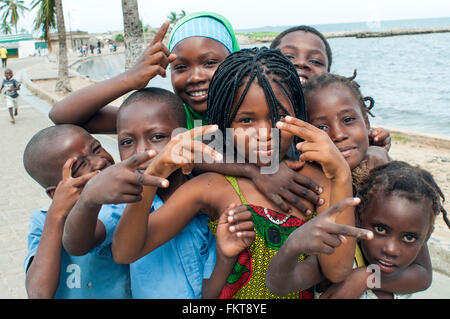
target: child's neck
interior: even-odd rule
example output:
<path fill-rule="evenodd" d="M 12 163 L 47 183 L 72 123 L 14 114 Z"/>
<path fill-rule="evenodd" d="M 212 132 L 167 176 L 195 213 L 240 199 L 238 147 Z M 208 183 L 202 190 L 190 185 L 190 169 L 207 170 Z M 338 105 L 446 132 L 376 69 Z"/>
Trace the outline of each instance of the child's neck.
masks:
<path fill-rule="evenodd" d="M 157 193 L 157 194 L 161 199 L 165 203 L 169 198 L 176 190 L 179 187 L 188 180 L 187 176 L 183 174 L 182 175 L 181 169 L 179 169 L 174 172 L 168 177 L 169 183 L 169 187 L 167 188 L 158 188 Z"/>

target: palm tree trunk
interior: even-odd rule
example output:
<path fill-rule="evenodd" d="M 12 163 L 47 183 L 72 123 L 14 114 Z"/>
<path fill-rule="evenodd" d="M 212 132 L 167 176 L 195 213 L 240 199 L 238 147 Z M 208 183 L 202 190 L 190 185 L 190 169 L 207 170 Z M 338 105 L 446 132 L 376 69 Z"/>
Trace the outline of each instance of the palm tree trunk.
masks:
<path fill-rule="evenodd" d="M 57 20 L 58 40 L 59 44 L 58 61 L 58 79 L 56 83 L 55 91 L 65 93 L 71 92 L 72 90 L 69 79 L 68 60 L 66 42 L 66 34 L 65 29 L 64 16 L 62 4 L 62 0 L 55 0 L 55 8 Z"/>
<path fill-rule="evenodd" d="M 137 0 L 122 0 L 123 21 L 124 27 L 125 60 L 125 68 L 126 70 L 130 68 L 141 54 L 143 48 L 142 37 L 142 29 L 140 28 L 139 17 L 139 13 Z"/>

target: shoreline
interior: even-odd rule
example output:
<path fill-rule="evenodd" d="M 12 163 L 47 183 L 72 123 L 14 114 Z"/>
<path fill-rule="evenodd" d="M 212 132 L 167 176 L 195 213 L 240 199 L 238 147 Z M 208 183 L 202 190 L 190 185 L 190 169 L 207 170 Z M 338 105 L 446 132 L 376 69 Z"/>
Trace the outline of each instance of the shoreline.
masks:
<path fill-rule="evenodd" d="M 428 34 L 433 33 L 443 33 L 450 32 L 450 27 L 441 27 L 439 28 L 407 28 L 395 29 L 380 31 L 353 31 L 331 32 L 323 32 L 324 37 L 328 39 L 333 38 L 341 38 L 348 37 L 363 38 L 386 37 L 398 36 L 407 35 Z M 251 44 L 272 42 L 275 37 L 282 32 L 243 32 L 241 33 L 237 33 L 236 37 L 239 43 L 243 45 Z"/>

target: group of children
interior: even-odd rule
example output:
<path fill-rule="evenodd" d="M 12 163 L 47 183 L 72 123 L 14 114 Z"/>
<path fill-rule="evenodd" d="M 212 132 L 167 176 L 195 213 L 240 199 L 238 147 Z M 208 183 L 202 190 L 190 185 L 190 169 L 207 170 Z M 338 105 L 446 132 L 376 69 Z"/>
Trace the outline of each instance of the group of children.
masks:
<path fill-rule="evenodd" d="M 270 48 L 239 49 L 231 24 L 219 14 L 202 12 L 186 16 L 172 29 L 168 47 L 162 43 L 169 25 L 165 23 L 133 67 L 120 75 L 76 91 L 53 107 L 50 117 L 56 125 L 38 132 L 29 142 L 24 153 L 24 166 L 29 174 L 44 188 L 53 201 L 47 211 L 38 210 L 32 215 L 28 239 L 28 255 L 25 261 L 26 287 L 30 298 L 314 298 L 354 298 L 367 297 L 392 298 L 426 289 L 431 283 L 431 264 L 426 242 L 433 229 L 434 218 L 441 212 L 449 225 L 441 200 L 445 199 L 430 174 L 406 163 L 391 161 L 388 155 L 390 144 L 389 132 L 382 129 L 371 130 L 368 116 L 374 103 L 372 98 L 363 96 L 355 79 L 329 73 L 332 60 L 331 48 L 322 34 L 313 28 L 302 26 L 285 30 L 273 41 Z M 117 133 L 121 163 L 116 163 L 91 133 Z M 169 65 L 174 93 L 147 85 L 155 75 L 165 76 Z M 375 264 L 381 272 L 380 286 L 367 287 L 368 268 Z M 267 158 L 280 163 L 275 173 L 262 174 Z M 207 142 L 219 132 L 232 135 L 216 141 L 227 154 Z M 119 108 L 107 104 L 132 91 Z M 241 147 L 226 147 L 230 141 L 236 143 L 243 140 Z M 199 164 L 195 158 L 212 159 Z M 233 163 L 223 161 L 225 157 L 234 159 Z"/>

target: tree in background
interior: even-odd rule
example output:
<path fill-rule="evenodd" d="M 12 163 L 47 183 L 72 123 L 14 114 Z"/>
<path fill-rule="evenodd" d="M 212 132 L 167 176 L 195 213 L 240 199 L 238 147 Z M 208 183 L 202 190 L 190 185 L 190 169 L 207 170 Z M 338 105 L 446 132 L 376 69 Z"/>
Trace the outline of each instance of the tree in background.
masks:
<path fill-rule="evenodd" d="M 65 30 L 64 15 L 62 3 L 62 0 L 55 0 L 55 9 L 57 21 L 58 37 L 59 48 L 58 53 L 58 79 L 55 87 L 55 91 L 64 93 L 68 93 L 72 91 L 72 90 L 69 78 L 68 60 L 67 51 L 66 34 Z"/>
<path fill-rule="evenodd" d="M 50 36 L 50 31 L 57 29 L 58 37 L 58 79 L 55 87 L 55 91 L 65 93 L 73 91 L 70 84 L 67 52 L 66 35 L 62 0 L 35 0 L 32 4 L 32 9 L 33 9 L 39 6 L 34 23 L 35 30 L 39 30 L 42 32 L 42 36 L 45 40 L 50 51 L 52 51 Z"/>
<path fill-rule="evenodd" d="M 128 70 L 135 62 L 140 55 L 142 51 L 142 41 L 143 31 L 140 24 L 138 5 L 137 0 L 122 0 L 122 10 L 123 14 L 124 34 L 125 56 L 125 70 Z"/>
<path fill-rule="evenodd" d="M 39 6 L 34 22 L 34 30 L 41 32 L 42 37 L 45 41 L 50 52 L 52 51 L 52 47 L 50 39 L 50 31 L 56 29 L 56 19 L 55 4 L 54 0 L 34 0 L 32 4 L 32 10 Z"/>
<path fill-rule="evenodd" d="M 181 13 L 177 14 L 176 12 L 172 11 L 170 13 L 167 17 L 169 20 L 171 25 L 175 25 L 176 24 L 178 20 L 182 19 L 186 14 L 187 13 L 183 10 L 182 9 Z"/>
<path fill-rule="evenodd" d="M 24 0 L 0 0 L 0 12 L 3 12 L 2 17 L 1 15 L 2 31 L 5 33 L 11 33 L 11 27 L 14 27 L 16 34 L 17 32 L 17 25 L 20 15 L 23 15 L 24 11 L 30 10 L 24 5 Z"/>

